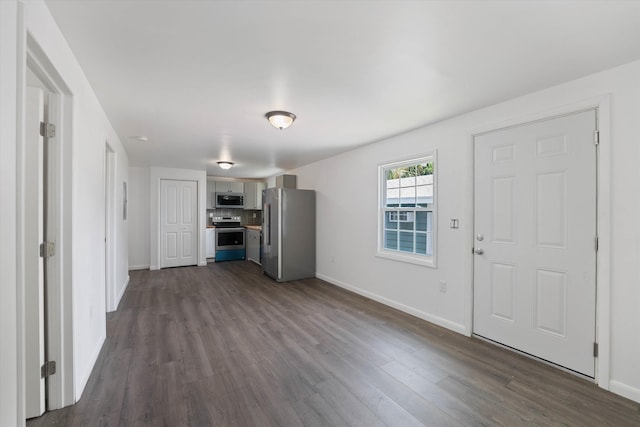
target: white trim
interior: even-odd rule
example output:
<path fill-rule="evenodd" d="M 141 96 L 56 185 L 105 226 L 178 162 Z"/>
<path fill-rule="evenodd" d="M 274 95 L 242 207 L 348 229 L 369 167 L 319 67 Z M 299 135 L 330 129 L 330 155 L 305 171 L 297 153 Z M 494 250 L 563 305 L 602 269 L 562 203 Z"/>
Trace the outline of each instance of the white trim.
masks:
<path fill-rule="evenodd" d="M 128 287 L 130 281 L 130 277 L 128 274 L 124 284 L 121 289 L 116 296 L 115 305 L 114 311 L 118 309 L 119 305 L 120 302 L 122 298 Z"/>
<path fill-rule="evenodd" d="M 206 188 L 207 178 L 206 171 L 158 167 L 150 167 L 150 185 L 149 189 L 150 195 L 150 219 L 149 223 L 150 229 L 150 270 L 157 270 L 161 268 L 161 254 L 160 199 L 161 187 L 160 183 L 161 179 L 176 180 L 196 181 L 198 194 L 197 199 L 198 223 L 198 246 L 197 266 L 206 266 Z"/>
<path fill-rule="evenodd" d="M 128 268 L 129 271 L 136 270 L 151 270 L 150 265 L 130 265 Z"/>
<path fill-rule="evenodd" d="M 438 177 L 437 148 L 431 151 L 418 155 L 402 158 L 404 159 L 380 163 L 377 166 L 378 185 L 377 206 L 377 236 L 376 257 L 419 265 L 431 268 L 437 268 L 437 264 L 438 224 L 437 220 L 438 216 Z M 386 181 L 382 173 L 386 169 L 411 165 L 421 162 L 426 159 L 433 163 L 433 202 L 430 210 L 421 208 L 417 210 L 432 212 L 432 229 L 431 233 L 432 243 L 432 255 L 430 256 L 384 249 L 383 244 L 384 226 L 383 213 L 386 209 L 383 205 L 383 191 L 386 191 Z M 398 208 L 398 210 L 404 210 L 413 211 L 411 208 Z"/>
<path fill-rule="evenodd" d="M 48 324 L 49 358 L 57 362 L 57 374 L 49 378 L 48 385 L 47 410 L 57 409 L 75 403 L 73 346 L 72 239 L 72 166 L 67 164 L 71 162 L 72 156 L 73 120 L 73 95 L 63 79 L 35 39 L 27 30 L 21 5 L 19 47 L 20 57 L 18 61 L 19 74 L 18 85 L 19 90 L 18 105 L 18 136 L 19 151 L 24 149 L 24 89 L 26 85 L 25 73 L 28 67 L 45 84 L 50 95 L 49 110 L 49 120 L 56 125 L 56 137 L 52 141 L 49 156 L 49 219 L 49 239 L 56 241 L 56 256 L 52 257 L 48 265 Z M 19 316 L 24 319 L 25 308 L 23 299 L 19 308 Z M 18 178 L 24 169 L 24 158 L 18 165 Z M 18 286 L 23 294 L 24 283 L 20 280 Z M 19 357 L 23 358 L 24 347 L 20 346 Z"/>
<path fill-rule="evenodd" d="M 637 402 L 640 402 L 640 389 L 626 384 L 616 380 L 610 380 L 609 385 L 610 386 L 609 390 L 614 393 Z"/>
<path fill-rule="evenodd" d="M 105 235 L 105 306 L 106 312 L 115 311 L 117 307 L 116 286 L 116 267 L 115 263 L 116 255 L 115 251 L 117 235 L 115 225 L 117 217 L 115 212 L 116 200 L 115 202 L 116 184 L 115 178 L 116 170 L 117 154 L 107 141 L 105 145 L 103 164 L 105 168 L 103 175 L 104 179 L 104 199 L 105 225 L 104 229 Z"/>
<path fill-rule="evenodd" d="M 433 315 L 415 308 L 379 295 L 362 289 L 322 274 L 316 272 L 316 277 L 324 281 L 368 298 L 416 317 L 426 321 L 464 335 L 464 325 Z"/>
<path fill-rule="evenodd" d="M 487 132 L 549 119 L 592 109 L 596 109 L 598 121 L 597 125 L 600 132 L 600 142 L 598 148 L 598 159 L 599 165 L 598 176 L 597 227 L 599 238 L 599 249 L 597 259 L 597 271 L 596 284 L 597 288 L 596 311 L 596 339 L 599 345 L 599 355 L 596 359 L 595 380 L 599 387 L 610 390 L 610 351 L 611 312 L 610 305 L 611 291 L 610 282 L 611 233 L 610 229 L 611 195 L 611 94 L 607 93 L 602 95 L 581 100 L 575 102 L 498 122 L 483 125 L 468 131 L 469 140 L 473 147 L 474 136 Z M 465 289 L 465 335 L 470 335 L 473 330 L 473 260 L 470 269 L 471 279 Z M 471 194 L 472 222 L 475 215 L 473 204 L 475 184 L 475 174 L 472 174 Z M 469 251 L 473 245 L 473 227 L 471 227 Z M 470 155 L 474 156 L 473 148 Z"/>

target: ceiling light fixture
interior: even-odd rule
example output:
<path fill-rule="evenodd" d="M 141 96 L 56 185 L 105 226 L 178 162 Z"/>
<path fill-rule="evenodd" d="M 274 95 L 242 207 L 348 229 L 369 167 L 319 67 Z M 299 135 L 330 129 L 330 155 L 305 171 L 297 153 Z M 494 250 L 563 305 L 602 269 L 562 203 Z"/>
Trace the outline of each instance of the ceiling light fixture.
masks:
<path fill-rule="evenodd" d="M 132 140 L 140 142 L 149 142 L 149 138 L 146 136 L 130 136 L 129 139 Z"/>
<path fill-rule="evenodd" d="M 220 168 L 224 170 L 227 170 L 231 168 L 234 164 L 233 162 L 227 161 L 218 161 L 217 163 Z"/>
<path fill-rule="evenodd" d="M 297 116 L 292 113 L 284 111 L 271 111 L 267 113 L 266 112 L 265 116 L 273 126 L 281 130 L 288 128 L 295 120 Z"/>

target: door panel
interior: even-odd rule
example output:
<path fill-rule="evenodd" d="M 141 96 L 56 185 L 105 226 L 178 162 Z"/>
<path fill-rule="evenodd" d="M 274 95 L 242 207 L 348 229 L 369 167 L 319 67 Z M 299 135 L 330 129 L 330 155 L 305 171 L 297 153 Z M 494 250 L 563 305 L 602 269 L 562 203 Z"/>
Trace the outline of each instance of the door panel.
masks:
<path fill-rule="evenodd" d="M 596 254 L 594 244 L 596 234 L 596 148 L 593 142 L 596 120 L 596 111 L 592 110 L 489 133 L 475 137 L 475 215 L 474 226 L 476 254 L 474 258 L 474 333 L 592 377 L 596 374 L 592 350 L 595 334 Z"/>
<path fill-rule="evenodd" d="M 161 180 L 161 255 L 161 267 L 169 267 L 197 265 L 197 258 L 198 233 L 197 226 L 197 181 Z"/>

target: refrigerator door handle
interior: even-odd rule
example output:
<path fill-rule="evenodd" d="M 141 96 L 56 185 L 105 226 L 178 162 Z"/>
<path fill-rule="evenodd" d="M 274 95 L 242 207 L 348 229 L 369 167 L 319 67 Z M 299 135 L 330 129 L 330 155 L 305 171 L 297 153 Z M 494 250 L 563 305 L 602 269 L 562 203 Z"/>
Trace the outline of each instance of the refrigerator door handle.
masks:
<path fill-rule="evenodd" d="M 264 230 L 265 234 L 265 245 L 270 246 L 271 244 L 271 205 L 269 204 L 265 204 L 264 206 L 265 218 L 266 218 L 265 225 L 266 230 Z"/>

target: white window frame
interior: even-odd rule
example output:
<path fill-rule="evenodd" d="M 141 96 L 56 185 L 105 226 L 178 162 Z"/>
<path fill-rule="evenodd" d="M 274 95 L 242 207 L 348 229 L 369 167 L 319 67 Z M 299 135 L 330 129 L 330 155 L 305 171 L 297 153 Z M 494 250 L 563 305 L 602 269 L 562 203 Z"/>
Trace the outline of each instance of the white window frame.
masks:
<path fill-rule="evenodd" d="M 437 151 L 436 150 L 416 157 L 411 158 L 378 165 L 378 225 L 377 248 L 376 256 L 397 261 L 420 265 L 433 268 L 437 268 L 437 206 L 438 202 L 437 189 L 437 176 L 438 172 L 437 157 Z M 385 222 L 384 218 L 386 210 L 384 205 L 386 198 L 386 170 L 401 167 L 408 166 L 425 162 L 432 162 L 434 170 L 433 175 L 433 202 L 431 207 L 432 217 L 432 228 L 431 232 L 432 246 L 432 255 L 424 255 L 393 250 L 384 248 L 384 226 Z M 416 208 L 399 208 L 399 211 L 415 212 Z M 400 218 L 398 222 L 403 222 Z"/>

